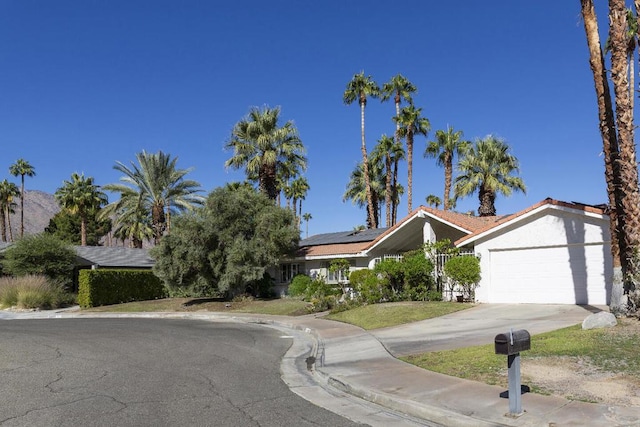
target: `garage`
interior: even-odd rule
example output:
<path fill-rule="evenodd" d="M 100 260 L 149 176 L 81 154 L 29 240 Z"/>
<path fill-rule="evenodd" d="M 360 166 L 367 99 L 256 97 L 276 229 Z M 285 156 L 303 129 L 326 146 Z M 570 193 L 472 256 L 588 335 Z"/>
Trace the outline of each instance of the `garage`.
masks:
<path fill-rule="evenodd" d="M 606 247 L 602 244 L 581 245 L 576 244 L 557 247 L 525 248 L 497 250 L 489 250 L 490 264 L 490 276 L 488 294 L 489 301 L 499 303 L 538 303 L 606 305 L 608 301 L 606 285 L 607 281 L 606 273 L 611 274 L 610 256 L 606 256 Z"/>

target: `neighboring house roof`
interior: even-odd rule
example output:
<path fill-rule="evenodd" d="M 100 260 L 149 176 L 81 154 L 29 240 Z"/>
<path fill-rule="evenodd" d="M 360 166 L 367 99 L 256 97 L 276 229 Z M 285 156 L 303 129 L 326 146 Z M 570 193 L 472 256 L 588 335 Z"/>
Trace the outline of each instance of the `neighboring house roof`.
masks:
<path fill-rule="evenodd" d="M 544 209 L 569 209 L 587 214 L 603 217 L 607 215 L 607 210 L 606 205 L 589 205 L 575 202 L 569 203 L 548 198 L 540 202 L 514 214 L 505 216 L 493 223 L 487 225 L 460 239 L 455 242 L 456 247 L 466 245 L 495 232 L 505 227 L 513 224 Z"/>
<path fill-rule="evenodd" d="M 140 249 L 121 247 L 87 246 L 73 246 L 78 257 L 77 261 L 78 265 L 83 266 L 114 267 L 137 268 L 150 268 L 154 265 L 155 261 L 150 257 L 147 249 Z"/>
<path fill-rule="evenodd" d="M 329 256 L 355 255 L 361 253 L 369 243 L 387 230 L 386 228 L 380 228 L 378 229 L 368 229 L 356 231 L 349 231 L 319 234 L 307 238 L 300 241 L 296 257 L 316 257 Z"/>

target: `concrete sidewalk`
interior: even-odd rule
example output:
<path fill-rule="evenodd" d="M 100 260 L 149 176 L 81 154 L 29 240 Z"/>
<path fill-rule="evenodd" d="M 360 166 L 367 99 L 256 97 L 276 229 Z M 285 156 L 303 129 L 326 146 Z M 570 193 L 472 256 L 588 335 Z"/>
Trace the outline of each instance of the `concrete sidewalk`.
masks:
<path fill-rule="evenodd" d="M 620 407 L 571 401 L 565 399 L 528 393 L 522 396 L 523 415 L 515 418 L 508 415 L 508 399 L 499 398 L 502 388 L 447 376 L 418 368 L 394 358 L 376 337 L 360 328 L 346 324 L 322 319 L 313 315 L 298 317 L 208 313 L 85 313 L 68 312 L 33 315 L 37 318 L 54 317 L 137 317 L 200 318 L 204 320 L 235 321 L 266 324 L 303 331 L 315 340 L 312 353 L 316 360 L 313 374 L 317 380 L 345 392 L 405 414 L 447 426 L 640 426 L 640 407 Z M 425 327 L 418 328 L 413 324 L 394 328 L 397 336 L 410 333 L 413 338 L 416 333 L 428 341 Z"/>

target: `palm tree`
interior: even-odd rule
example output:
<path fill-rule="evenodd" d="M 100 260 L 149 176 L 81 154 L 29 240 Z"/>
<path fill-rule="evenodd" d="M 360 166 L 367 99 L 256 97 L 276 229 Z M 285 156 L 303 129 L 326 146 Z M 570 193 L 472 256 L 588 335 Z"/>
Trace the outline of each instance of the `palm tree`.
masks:
<path fill-rule="evenodd" d="M 621 180 L 618 138 L 616 132 L 616 125 L 609 85 L 594 7 L 593 0 L 581 0 L 581 14 L 583 19 L 590 58 L 590 65 L 593 76 L 598 108 L 598 121 L 602 139 L 605 168 L 605 177 L 608 195 L 611 240 L 611 249 L 613 264 L 613 277 L 611 301 L 610 307 L 613 312 L 626 312 L 623 293 L 623 277 L 627 272 L 629 265 L 628 261 L 635 251 L 628 240 L 629 235 L 626 231 L 626 213 L 620 181 Z"/>
<path fill-rule="evenodd" d="M 5 179 L 0 182 L 0 234 L 3 242 L 7 242 L 7 228 L 9 231 L 9 237 L 12 242 L 13 238 L 11 227 L 10 215 L 13 211 L 13 207 L 15 206 L 14 198 L 20 196 L 20 191 L 17 185 L 8 181 L 9 180 Z"/>
<path fill-rule="evenodd" d="M 439 197 L 432 194 L 428 196 L 427 196 L 425 200 L 428 205 L 430 206 L 434 206 L 437 210 L 442 203 L 441 199 Z"/>
<path fill-rule="evenodd" d="M 308 181 L 305 177 L 300 176 L 291 182 L 293 205 L 293 210 L 294 214 L 299 224 L 302 214 L 302 200 L 304 200 L 310 188 Z M 299 202 L 298 211 L 296 213 L 296 206 Z"/>
<path fill-rule="evenodd" d="M 81 246 L 87 246 L 87 227 L 88 215 L 99 210 L 101 206 L 108 203 L 107 196 L 94 183 L 94 179 L 90 177 L 85 178 L 84 174 L 80 175 L 73 173 L 70 181 L 64 181 L 63 186 L 57 189 L 54 195 L 61 207 L 73 215 L 77 214 L 80 218 L 81 226 Z"/>
<path fill-rule="evenodd" d="M 399 116 L 393 119 L 400 124 L 400 128 L 398 132 L 400 136 L 406 138 L 407 150 L 407 160 L 408 178 L 407 185 L 408 207 L 408 212 L 412 212 L 412 188 L 413 166 L 412 162 L 413 158 L 414 135 L 423 135 L 426 137 L 430 128 L 430 124 L 427 118 L 421 117 L 422 109 L 411 105 L 402 109 Z"/>
<path fill-rule="evenodd" d="M 35 168 L 27 161 L 21 158 L 14 163 L 14 164 L 10 166 L 9 170 L 12 175 L 21 177 L 21 190 L 20 194 L 21 204 L 21 220 L 20 237 L 24 237 L 24 200 L 25 196 L 24 181 L 24 177 L 27 176 L 31 177 L 35 176 Z"/>
<path fill-rule="evenodd" d="M 444 172 L 445 176 L 444 183 L 444 210 L 450 209 L 450 192 L 452 183 L 453 169 L 453 159 L 455 155 L 462 156 L 469 150 L 470 144 L 467 140 L 462 140 L 463 131 L 454 132 L 453 128 L 448 126 L 446 132 L 442 130 L 436 131 L 436 140 L 429 142 L 424 153 L 425 157 L 433 157 L 437 159 L 437 164 L 444 167 Z"/>
<path fill-rule="evenodd" d="M 164 233 L 170 230 L 170 223 L 171 213 L 175 211 L 189 211 L 204 203 L 204 198 L 196 193 L 201 192 L 199 182 L 183 179 L 192 169 L 177 169 L 176 164 L 178 159 L 160 151 L 154 154 L 143 151 L 136 155 L 139 166 L 133 163 L 128 167 L 120 162 L 116 162 L 114 168 L 125 175 L 119 179 L 122 183 L 104 185 L 103 190 L 120 193 L 121 199 L 108 205 L 103 209 L 101 216 L 107 216 L 118 214 L 122 215 L 123 209 L 130 210 L 140 206 L 151 219 L 151 223 L 154 233 L 154 243 L 157 244 Z M 117 226 L 121 221 L 117 218 L 115 222 Z"/>
<path fill-rule="evenodd" d="M 345 192 L 343 196 L 343 202 L 350 200 L 358 207 L 363 207 L 367 206 L 366 183 L 364 176 L 363 166 L 359 162 L 352 172 Z M 369 181 L 373 195 L 374 211 L 374 215 L 373 220 L 377 223 L 379 216 L 379 206 L 381 201 L 384 200 L 384 190 L 385 186 L 384 169 L 380 163 L 371 163 L 369 170 Z M 367 215 L 367 228 L 373 228 L 369 222 L 371 216 Z"/>
<path fill-rule="evenodd" d="M 496 214 L 495 205 L 496 192 L 509 197 L 514 190 L 526 193 L 526 188 L 522 178 L 513 175 L 519 171 L 518 161 L 516 157 L 509 153 L 509 146 L 501 139 L 490 135 L 481 140 L 477 140 L 475 144 L 458 163 L 458 168 L 460 175 L 456 178 L 455 189 L 456 196 L 464 197 L 478 190 L 480 205 L 478 212 L 479 216 L 492 216 Z"/>
<path fill-rule="evenodd" d="M 392 164 L 393 164 L 392 185 L 392 193 L 391 208 L 392 212 L 391 225 L 393 226 L 397 221 L 397 209 L 399 205 L 401 196 L 404 194 L 404 188 L 398 181 L 398 170 L 399 162 L 405 159 L 405 151 L 401 141 L 395 141 L 390 151 Z"/>
<path fill-rule="evenodd" d="M 304 213 L 302 216 L 302 217 L 306 224 L 306 237 L 308 237 L 308 224 L 311 219 L 312 219 L 312 215 L 309 213 Z"/>
<path fill-rule="evenodd" d="M 343 100 L 345 104 L 349 105 L 356 101 L 359 103 L 361 110 L 361 140 L 362 164 L 364 175 L 368 217 L 367 222 L 370 228 L 377 228 L 376 214 L 371 186 L 369 179 L 369 166 L 365 136 L 365 109 L 367 101 L 367 97 L 377 98 L 380 94 L 380 90 L 376 82 L 369 76 L 365 76 L 364 71 L 354 75 L 352 79 L 347 85 L 346 89 L 343 95 Z"/>
<path fill-rule="evenodd" d="M 372 153 L 372 157 L 380 159 L 384 162 L 385 175 L 385 203 L 386 223 L 386 227 L 390 227 L 392 224 L 391 211 L 392 213 L 392 190 L 393 168 L 392 151 L 393 153 L 395 141 L 387 135 L 383 134 L 379 140 Z"/>
<path fill-rule="evenodd" d="M 298 135 L 298 131 L 292 121 L 288 121 L 281 127 L 278 123 L 281 108 L 270 108 L 266 106 L 264 108 L 252 107 L 248 115 L 234 126 L 231 138 L 224 148 L 233 149 L 234 153 L 232 157 L 225 162 L 225 166 L 237 169 L 244 168 L 248 179 L 257 181 L 259 189 L 272 200 L 276 200 L 280 189 L 278 184 L 279 170 L 281 176 L 291 177 L 294 172 L 282 173 L 281 169 L 288 167 L 292 168 L 306 169 L 305 149 Z"/>

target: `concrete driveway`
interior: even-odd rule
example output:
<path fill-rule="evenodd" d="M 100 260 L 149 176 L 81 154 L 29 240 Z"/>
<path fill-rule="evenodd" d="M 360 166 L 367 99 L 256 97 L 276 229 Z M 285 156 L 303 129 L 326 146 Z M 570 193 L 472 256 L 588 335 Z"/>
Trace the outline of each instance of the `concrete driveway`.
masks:
<path fill-rule="evenodd" d="M 562 328 L 580 323 L 589 315 L 595 312 L 607 310 L 607 307 L 568 305 L 518 304 L 481 304 L 472 308 L 436 318 L 399 326 L 369 331 L 374 336 L 382 343 L 391 354 L 397 357 L 431 351 L 437 351 L 493 343 L 496 335 L 514 329 L 526 329 L 532 335 Z"/>

